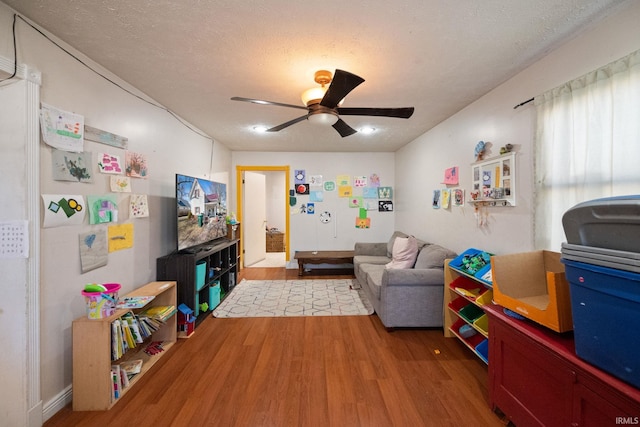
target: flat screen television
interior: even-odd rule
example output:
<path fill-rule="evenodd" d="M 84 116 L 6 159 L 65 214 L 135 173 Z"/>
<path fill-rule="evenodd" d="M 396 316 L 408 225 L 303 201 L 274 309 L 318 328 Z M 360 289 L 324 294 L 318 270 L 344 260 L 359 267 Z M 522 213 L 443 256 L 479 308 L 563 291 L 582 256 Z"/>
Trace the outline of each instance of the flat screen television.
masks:
<path fill-rule="evenodd" d="M 227 199 L 226 184 L 180 174 L 176 174 L 176 182 L 175 186 L 176 192 L 177 216 L 177 251 L 192 251 L 218 239 L 226 237 L 227 233 L 226 219 L 227 211 Z"/>

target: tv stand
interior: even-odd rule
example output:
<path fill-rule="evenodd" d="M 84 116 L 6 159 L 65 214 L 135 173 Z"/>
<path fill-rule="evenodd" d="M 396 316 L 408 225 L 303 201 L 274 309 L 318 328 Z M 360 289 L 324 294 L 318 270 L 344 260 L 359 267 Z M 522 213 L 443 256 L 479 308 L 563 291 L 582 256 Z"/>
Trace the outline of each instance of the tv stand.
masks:
<path fill-rule="evenodd" d="M 201 249 L 194 247 L 195 248 L 191 248 L 183 249 L 177 252 L 179 254 L 195 254 L 201 251 Z"/>
<path fill-rule="evenodd" d="M 234 287 L 238 276 L 240 256 L 239 240 L 219 239 L 208 243 L 204 245 L 186 249 L 157 259 L 157 280 L 173 280 L 177 281 L 178 297 L 178 304 L 184 304 L 194 311 L 196 326 L 203 321 L 211 311 Z M 218 285 L 220 293 L 218 298 Z"/>

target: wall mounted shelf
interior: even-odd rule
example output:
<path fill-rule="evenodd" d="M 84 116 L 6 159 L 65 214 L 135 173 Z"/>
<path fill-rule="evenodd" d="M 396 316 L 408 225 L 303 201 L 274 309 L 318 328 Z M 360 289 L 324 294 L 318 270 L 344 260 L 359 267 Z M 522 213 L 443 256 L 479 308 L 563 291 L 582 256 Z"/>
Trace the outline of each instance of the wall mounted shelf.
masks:
<path fill-rule="evenodd" d="M 511 152 L 501 156 L 479 161 L 472 164 L 472 188 L 468 202 L 476 206 L 503 207 L 516 206 L 515 159 L 515 152 Z"/>

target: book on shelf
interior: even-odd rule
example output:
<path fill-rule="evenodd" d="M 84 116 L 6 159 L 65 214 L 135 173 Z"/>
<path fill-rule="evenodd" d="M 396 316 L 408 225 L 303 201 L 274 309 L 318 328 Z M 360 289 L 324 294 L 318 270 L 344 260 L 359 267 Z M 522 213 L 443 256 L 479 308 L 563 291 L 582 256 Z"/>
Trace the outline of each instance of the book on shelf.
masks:
<path fill-rule="evenodd" d="M 133 308 L 139 308 L 143 307 L 155 298 L 155 296 L 133 296 L 129 297 L 126 297 L 119 299 L 116 308 L 120 309 Z"/>
<path fill-rule="evenodd" d="M 150 307 L 146 309 L 139 313 L 139 317 L 143 317 L 152 318 L 157 320 L 164 321 L 177 312 L 176 307 L 172 305 L 167 306 L 156 306 Z"/>
<path fill-rule="evenodd" d="M 126 340 L 124 339 L 122 327 L 120 319 L 116 319 L 111 323 L 112 329 L 112 360 L 116 360 L 122 357 L 126 350 Z"/>
<path fill-rule="evenodd" d="M 133 313 L 129 312 L 121 317 L 121 321 L 125 321 L 134 339 L 135 343 L 143 343 L 143 338 L 140 331 L 138 319 L 136 317 Z"/>
<path fill-rule="evenodd" d="M 140 374 L 143 363 L 143 359 L 135 359 L 127 361 L 120 363 L 120 369 L 125 372 L 128 379 L 131 380 L 135 375 Z"/>
<path fill-rule="evenodd" d="M 112 365 L 110 374 L 112 382 L 112 397 L 114 400 L 119 398 L 121 393 L 122 387 L 120 369 L 119 365 Z"/>

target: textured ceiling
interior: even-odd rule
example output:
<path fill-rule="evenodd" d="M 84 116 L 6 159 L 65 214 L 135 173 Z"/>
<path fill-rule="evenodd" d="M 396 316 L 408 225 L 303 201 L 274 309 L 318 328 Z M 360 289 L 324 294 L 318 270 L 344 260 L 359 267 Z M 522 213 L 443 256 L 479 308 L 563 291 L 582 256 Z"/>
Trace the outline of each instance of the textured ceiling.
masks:
<path fill-rule="evenodd" d="M 386 1 L 357 0 L 320 2 L 281 0 L 0 0 L 96 61 L 232 150 L 271 151 L 395 151 L 514 75 L 582 29 L 608 15 L 622 0 L 468 0 L 456 1 L 412 0 Z M 275 126 L 304 114 L 304 110 L 231 101 L 233 95 L 299 105 L 301 92 L 315 85 L 313 78 L 316 69 L 345 69 L 366 79 L 346 97 L 343 107 L 416 107 L 411 119 L 351 116 L 342 118 L 355 129 L 368 125 L 378 130 L 369 136 L 359 132 L 343 139 L 333 128 L 320 127 L 305 120 L 276 133 L 255 133 L 252 129 L 255 125 Z"/>

